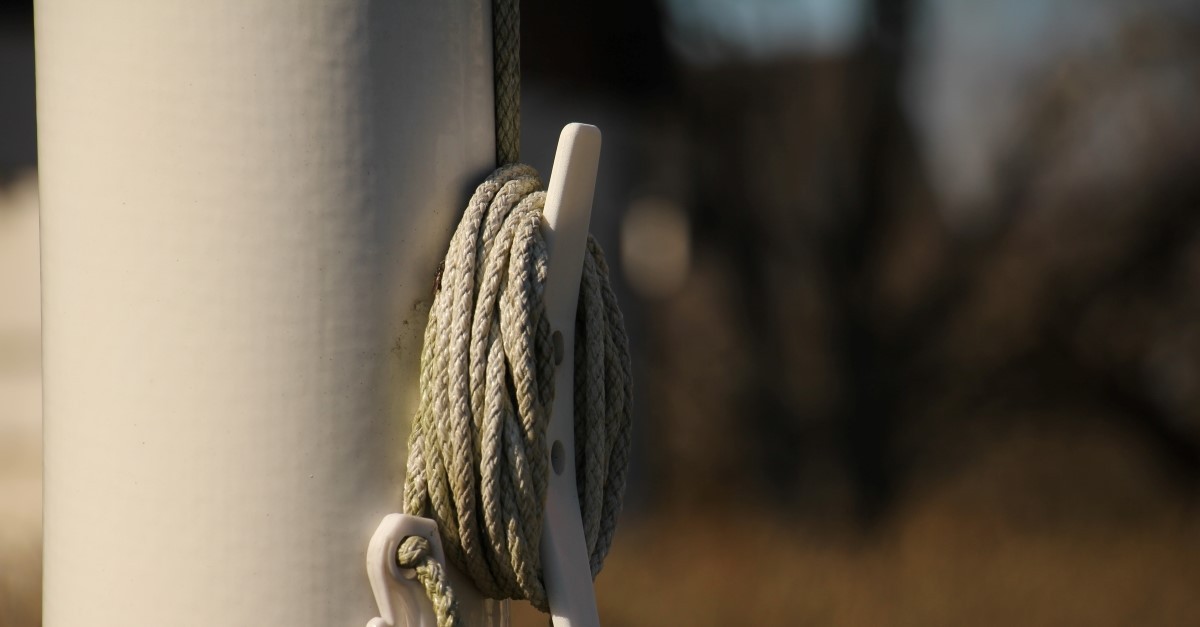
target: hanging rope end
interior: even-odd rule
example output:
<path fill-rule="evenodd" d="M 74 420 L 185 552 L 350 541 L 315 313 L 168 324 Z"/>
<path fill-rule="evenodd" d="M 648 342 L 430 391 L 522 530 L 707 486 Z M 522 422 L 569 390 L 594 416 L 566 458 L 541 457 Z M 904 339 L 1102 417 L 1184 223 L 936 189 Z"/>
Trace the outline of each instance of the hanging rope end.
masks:
<path fill-rule="evenodd" d="M 369 544 L 366 559 L 367 572 L 380 614 L 367 623 L 367 627 L 412 627 L 429 625 L 423 618 L 429 616 L 451 616 L 451 622 L 444 624 L 439 620 L 439 627 L 457 626 L 457 603 L 446 579 L 445 558 L 435 522 L 425 518 L 402 514 L 390 514 L 381 521 Z"/>

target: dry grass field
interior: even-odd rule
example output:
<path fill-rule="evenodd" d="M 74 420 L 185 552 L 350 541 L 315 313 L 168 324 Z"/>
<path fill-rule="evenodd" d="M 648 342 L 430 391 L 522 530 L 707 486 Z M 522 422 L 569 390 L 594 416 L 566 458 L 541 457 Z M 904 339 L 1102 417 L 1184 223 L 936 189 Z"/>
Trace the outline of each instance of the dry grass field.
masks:
<path fill-rule="evenodd" d="M 1164 488 L 1153 457 L 1129 446 L 1117 433 L 1096 433 L 1081 440 L 1076 431 L 1052 433 L 1030 428 L 1004 436 L 947 483 L 926 486 L 881 527 L 869 532 L 796 521 L 776 510 L 752 505 L 680 509 L 628 521 L 597 584 L 602 615 L 606 625 L 908 626 L 1196 625 L 1200 615 L 1200 515 L 1171 488 Z M 517 608 L 514 625 L 543 625 L 531 609 Z"/>

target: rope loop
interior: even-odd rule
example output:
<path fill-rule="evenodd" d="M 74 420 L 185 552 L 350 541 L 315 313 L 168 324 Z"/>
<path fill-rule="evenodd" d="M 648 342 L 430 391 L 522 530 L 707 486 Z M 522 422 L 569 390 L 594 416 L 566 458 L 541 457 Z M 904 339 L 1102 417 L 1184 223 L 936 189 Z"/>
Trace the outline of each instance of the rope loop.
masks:
<path fill-rule="evenodd" d="M 554 396 L 555 350 L 543 296 L 549 255 L 540 227 L 545 195 L 534 169 L 518 164 L 500 167 L 477 188 L 452 239 L 427 325 L 422 356 L 421 401 L 410 438 L 405 500 L 406 512 L 436 520 L 450 562 L 470 577 L 485 597 L 526 599 L 543 611 L 549 610 L 541 572 L 540 544 L 550 465 L 546 433 Z M 621 506 L 630 447 L 631 393 L 628 341 L 601 248 L 590 236 L 582 273 L 576 319 L 574 399 L 577 485 L 592 574 L 598 573 L 611 544 Z"/>
<path fill-rule="evenodd" d="M 550 463 L 546 432 L 554 397 L 555 347 L 543 299 L 549 255 L 540 227 L 546 195 L 535 169 L 519 163 L 520 127 L 519 0 L 493 0 L 493 20 L 497 169 L 476 189 L 450 243 L 429 316 L 421 357 L 420 406 L 412 424 L 404 498 L 406 512 L 435 520 L 449 561 L 469 577 L 483 595 L 496 599 L 526 599 L 543 611 L 549 611 L 541 569 L 540 545 Z M 592 576 L 600 571 L 614 534 L 622 502 L 629 458 L 632 402 L 628 340 L 601 247 L 589 235 L 582 273 L 576 319 L 574 373 L 574 427 L 577 488 Z M 411 564 L 433 602 L 439 627 L 458 627 L 461 623 L 452 590 L 424 538 L 413 537 L 404 540 L 396 556 L 401 565 Z"/>

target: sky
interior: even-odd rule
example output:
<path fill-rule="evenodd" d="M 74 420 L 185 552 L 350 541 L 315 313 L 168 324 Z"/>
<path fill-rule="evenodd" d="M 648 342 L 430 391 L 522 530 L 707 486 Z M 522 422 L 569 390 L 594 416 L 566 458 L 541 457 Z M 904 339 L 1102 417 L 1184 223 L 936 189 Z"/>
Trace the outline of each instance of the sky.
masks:
<path fill-rule="evenodd" d="M 1061 59 L 1102 54 L 1111 47 L 1122 18 L 1135 11 L 1189 11 L 1187 0 L 1145 0 L 1137 3 L 1114 0 L 918 0 L 910 71 L 906 79 L 906 105 L 921 144 L 926 167 L 949 213 L 969 214 L 993 196 L 997 156 L 1014 132 L 1021 101 L 1028 98 L 1031 83 L 1052 70 Z M 665 0 L 669 41 L 682 60 L 701 67 L 732 61 L 753 62 L 798 55 L 837 55 L 849 51 L 857 42 L 870 15 L 866 0 Z"/>
<path fill-rule="evenodd" d="M 862 0 L 665 0 L 668 18 L 668 36 L 675 49 L 690 62 L 702 64 L 717 62 L 730 55 L 751 59 L 761 59 L 788 53 L 835 54 L 851 45 L 861 26 L 864 6 Z"/>

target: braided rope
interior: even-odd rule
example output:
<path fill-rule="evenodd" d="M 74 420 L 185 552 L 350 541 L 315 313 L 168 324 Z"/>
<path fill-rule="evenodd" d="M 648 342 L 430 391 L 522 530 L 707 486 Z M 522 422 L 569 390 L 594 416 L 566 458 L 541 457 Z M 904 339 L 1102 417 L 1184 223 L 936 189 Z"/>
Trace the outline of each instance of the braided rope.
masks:
<path fill-rule="evenodd" d="M 520 164 L 501 167 L 477 188 L 451 242 L 427 326 L 422 357 L 421 400 L 410 439 L 405 499 L 406 512 L 436 520 L 450 561 L 471 578 L 484 596 L 497 599 L 528 599 L 536 608 L 549 611 L 541 571 L 540 542 L 549 471 L 546 431 L 554 395 L 555 352 L 543 296 L 548 256 L 540 227 L 545 195 L 534 169 Z M 577 485 L 592 575 L 598 574 L 612 541 L 621 507 L 630 449 L 631 387 L 628 342 L 601 248 L 590 236 L 580 286 L 575 339 L 575 425 Z M 443 587 L 425 585 L 431 596 Z M 435 606 L 454 607 L 434 598 Z"/>
<path fill-rule="evenodd" d="M 481 593 L 493 599 L 526 599 L 544 612 L 549 609 L 541 571 L 540 547 L 549 469 L 546 432 L 554 395 L 555 352 L 543 297 L 548 255 L 540 227 L 546 195 L 534 169 L 518 164 L 520 131 L 519 0 L 493 0 L 496 154 L 501 167 L 477 188 L 450 243 L 426 330 L 422 355 L 421 400 L 410 438 L 405 497 L 406 512 L 436 520 L 449 560 L 471 578 Z M 581 278 L 575 335 L 574 420 L 577 488 L 592 576 L 598 574 L 611 545 L 622 504 L 629 456 L 632 394 L 628 342 L 602 250 L 589 235 Z M 438 627 L 462 627 L 457 603 L 442 566 L 433 559 L 427 540 L 414 536 L 404 539 L 396 556 L 401 567 L 414 568 L 434 606 Z"/>
<path fill-rule="evenodd" d="M 502 165 L 517 163 L 520 158 L 520 23 L 519 0 L 493 0 L 493 41 L 494 87 L 497 164 Z"/>
<path fill-rule="evenodd" d="M 434 605 L 438 627 L 460 627 L 457 600 L 449 584 L 441 563 L 432 558 L 432 546 L 426 538 L 419 536 L 407 536 L 398 548 L 397 563 L 402 568 L 410 568 L 415 570 L 417 579 L 423 586 Z"/>

